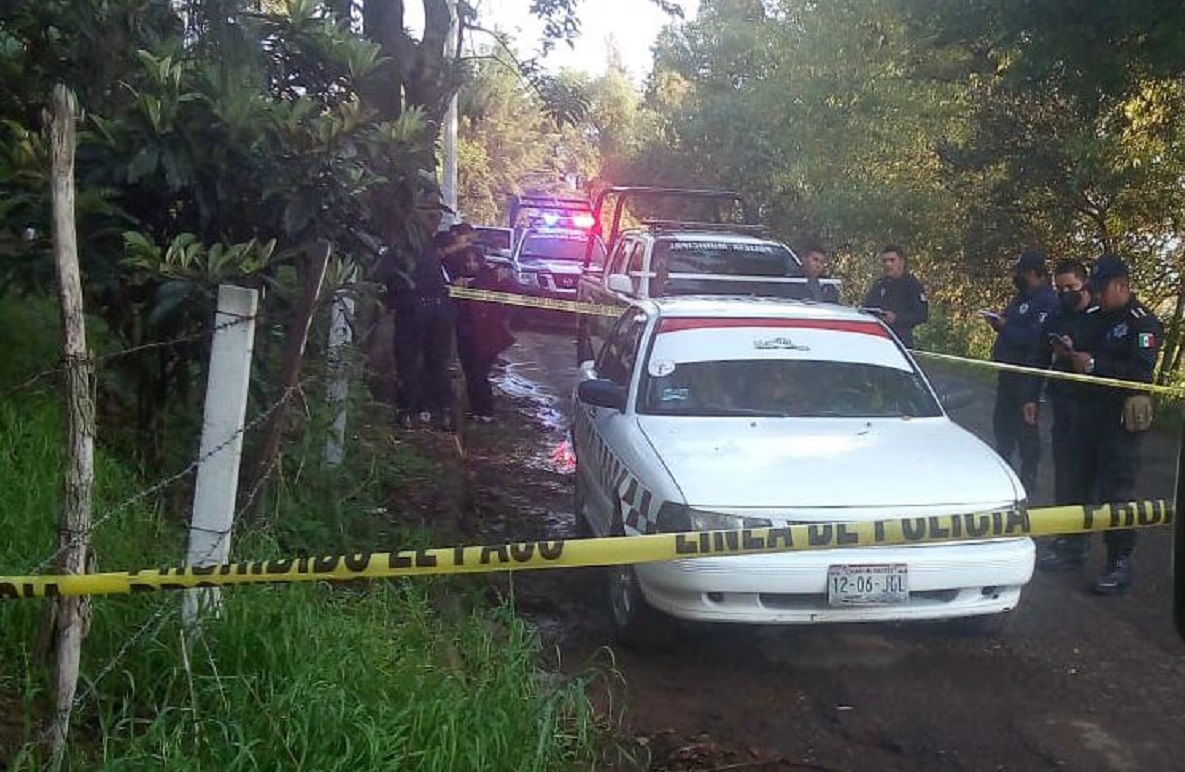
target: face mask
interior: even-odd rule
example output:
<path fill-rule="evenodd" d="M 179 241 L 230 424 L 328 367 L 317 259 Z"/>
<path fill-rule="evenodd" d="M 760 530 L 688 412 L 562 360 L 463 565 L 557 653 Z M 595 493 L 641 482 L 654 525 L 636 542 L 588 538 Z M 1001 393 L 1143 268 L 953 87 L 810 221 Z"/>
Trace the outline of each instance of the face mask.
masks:
<path fill-rule="evenodd" d="M 1013 276 L 1012 279 L 1014 285 L 1018 291 L 1024 291 L 1027 287 L 1027 282 L 1023 276 Z"/>
<path fill-rule="evenodd" d="M 1082 290 L 1064 290 L 1058 294 L 1058 298 L 1061 309 L 1066 312 L 1072 312 L 1077 310 L 1082 299 Z"/>

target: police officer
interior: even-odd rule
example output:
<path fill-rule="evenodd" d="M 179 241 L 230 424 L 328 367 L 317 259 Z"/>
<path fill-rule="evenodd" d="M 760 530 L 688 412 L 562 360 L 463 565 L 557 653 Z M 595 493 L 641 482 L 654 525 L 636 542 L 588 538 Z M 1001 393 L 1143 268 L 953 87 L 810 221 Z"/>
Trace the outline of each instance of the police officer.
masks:
<path fill-rule="evenodd" d="M 1043 386 L 1053 413 L 1051 437 L 1054 467 L 1054 503 L 1060 505 L 1079 504 L 1087 483 L 1082 473 L 1077 445 L 1079 428 L 1083 415 L 1083 384 L 1061 379 L 1048 379 Z M 1043 330 L 1046 365 L 1051 369 L 1066 372 L 1074 370 L 1070 354 L 1076 345 L 1084 342 L 1084 331 L 1091 299 L 1087 286 L 1087 271 L 1082 261 L 1070 259 L 1056 263 L 1053 277 L 1058 303 L 1056 310 L 1047 320 Z M 1038 553 L 1037 564 L 1041 570 L 1067 570 L 1081 567 L 1085 561 L 1089 545 L 1089 535 L 1073 534 L 1055 538 Z M 1032 403 L 1024 409 L 1035 413 L 1037 406 Z"/>
<path fill-rule="evenodd" d="M 1018 292 L 1002 314 L 988 314 L 984 317 L 997 334 L 992 354 L 993 361 L 1029 367 L 1040 367 L 1047 363 L 1041 329 L 1058 303 L 1049 282 L 1044 254 L 1034 251 L 1027 251 L 1020 255 L 1013 268 L 1012 281 Z M 1036 409 L 1040 380 L 1032 375 L 1003 371 L 999 373 L 993 424 L 997 453 L 1010 462 L 1014 451 L 1018 451 L 1020 458 L 1019 477 L 1031 497 L 1036 492 L 1040 447 Z"/>
<path fill-rule="evenodd" d="M 810 300 L 817 302 L 839 304 L 840 298 L 838 287 L 834 284 L 823 284 L 821 280 L 828 277 L 828 266 L 825 252 L 821 246 L 812 245 L 805 251 L 802 261 L 802 271 L 806 281 L 801 285 L 795 285 L 794 296 L 799 299 Z"/>
<path fill-rule="evenodd" d="M 884 275 L 873 284 L 864 299 L 862 308 L 876 314 L 888 325 L 907 348 L 914 347 L 913 329 L 928 320 L 928 303 L 924 289 L 919 280 L 908 271 L 906 258 L 902 249 L 896 245 L 888 245 L 881 251 L 881 259 Z"/>
<path fill-rule="evenodd" d="M 1084 341 L 1068 356 L 1076 372 L 1117 379 L 1146 383 L 1152 383 L 1163 330 L 1157 317 L 1137 300 L 1131 289 L 1128 266 L 1117 255 L 1107 254 L 1097 262 L 1089 282 L 1096 305 L 1089 309 Z M 1109 387 L 1087 386 L 1080 444 L 1084 473 L 1098 486 L 1089 500 L 1104 503 L 1131 501 L 1140 464 L 1141 440 L 1150 423 L 1150 400 L 1148 395 Z M 1132 554 L 1136 539 L 1135 532 L 1129 529 L 1106 531 L 1107 560 L 1105 573 L 1091 586 L 1094 592 L 1107 595 L 1125 593 L 1132 582 Z"/>
<path fill-rule="evenodd" d="M 453 238 L 447 231 L 437 232 L 444 212 L 452 212 L 440 199 L 437 192 L 417 208 L 417 223 L 426 234 L 431 234 L 407 275 L 393 277 L 389 287 L 395 314 L 394 351 L 397 373 L 397 414 L 400 425 L 410 429 L 416 412 L 448 432 L 453 429 L 451 384 L 449 370 L 452 348 L 454 311 L 448 292 L 449 277 L 442 261 L 444 251 Z"/>

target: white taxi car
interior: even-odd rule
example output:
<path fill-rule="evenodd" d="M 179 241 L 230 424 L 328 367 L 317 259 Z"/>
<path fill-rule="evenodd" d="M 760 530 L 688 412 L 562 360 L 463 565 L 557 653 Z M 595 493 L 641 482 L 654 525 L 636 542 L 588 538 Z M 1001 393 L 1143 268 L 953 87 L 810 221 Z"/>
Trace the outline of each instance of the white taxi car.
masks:
<path fill-rule="evenodd" d="M 618 320 L 594 362 L 584 363 L 574 402 L 573 445 L 576 455 L 576 517 L 583 530 L 600 536 L 858 521 L 1024 509 L 1026 492 L 1014 472 L 992 449 L 948 418 L 922 372 L 891 332 L 875 318 L 855 310 L 786 300 L 702 296 L 640 301 Z M 691 620 L 770 624 L 974 618 L 989 623 L 1016 606 L 1034 567 L 1034 544 L 1023 537 L 943 544 L 873 547 L 679 560 L 610 569 L 610 597 L 616 634 L 623 642 L 645 644 L 667 635 L 668 616 Z"/>

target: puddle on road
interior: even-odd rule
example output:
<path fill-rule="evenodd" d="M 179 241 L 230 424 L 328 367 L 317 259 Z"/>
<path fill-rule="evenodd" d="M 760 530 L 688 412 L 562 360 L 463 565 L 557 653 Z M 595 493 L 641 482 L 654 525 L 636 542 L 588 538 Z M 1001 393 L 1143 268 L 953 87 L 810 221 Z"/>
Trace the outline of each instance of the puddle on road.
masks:
<path fill-rule="evenodd" d="M 494 381 L 500 390 L 513 399 L 530 403 L 529 412 L 544 428 L 547 435 L 542 447 L 524 461 L 531 468 L 566 475 L 574 473 L 575 463 L 567 433 L 568 419 L 561 406 L 559 397 L 550 392 L 546 386 L 531 377 L 532 372 L 540 372 L 543 366 L 535 361 L 509 362 L 494 375 Z"/>

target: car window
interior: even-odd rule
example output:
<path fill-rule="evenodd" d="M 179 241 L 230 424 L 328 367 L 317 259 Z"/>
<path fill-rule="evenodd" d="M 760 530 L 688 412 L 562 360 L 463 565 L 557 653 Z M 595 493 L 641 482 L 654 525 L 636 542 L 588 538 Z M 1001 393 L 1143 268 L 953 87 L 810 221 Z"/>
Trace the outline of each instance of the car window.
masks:
<path fill-rule="evenodd" d="M 681 239 L 675 240 L 668 239 L 655 243 L 651 269 L 656 275 L 652 285 L 651 296 L 706 293 L 791 295 L 793 284 L 785 283 L 777 287 L 761 280 L 802 276 L 799 260 L 785 247 L 773 242 L 737 242 Z M 753 281 L 736 281 L 741 277 L 752 277 Z M 728 277 L 719 280 L 712 277 Z"/>
<path fill-rule="evenodd" d="M 520 260 L 527 261 L 543 259 L 576 262 L 582 262 L 585 257 L 589 236 L 574 233 L 572 234 L 526 234 L 520 250 Z M 598 263 L 604 260 L 603 248 L 599 241 L 594 241 L 593 263 Z"/>
<path fill-rule="evenodd" d="M 497 228 L 479 228 L 476 229 L 477 237 L 477 242 L 485 247 L 491 252 L 503 252 L 510 251 L 512 247 L 511 240 L 511 233 L 509 230 Z"/>
<path fill-rule="evenodd" d="M 602 348 L 596 366 L 598 377 L 608 379 L 621 386 L 628 386 L 638 357 L 642 334 L 646 325 L 646 316 L 635 309 L 630 309 L 619 319 Z"/>
<path fill-rule="evenodd" d="M 643 282 L 647 281 L 648 277 L 642 275 L 644 270 L 645 246 L 641 241 L 636 241 L 632 243 L 632 248 L 628 256 L 628 263 L 625 271 L 630 277 L 633 284 L 635 296 L 641 294 L 641 289 Z"/>
<path fill-rule="evenodd" d="M 866 363 L 802 359 L 744 359 L 677 363 L 667 362 L 655 369 L 662 374 L 645 373 L 637 409 L 645 413 L 701 416 L 756 415 L 766 416 L 872 418 L 879 417 L 933 417 L 941 415 L 940 408 L 920 377 L 912 371 Z"/>
<path fill-rule="evenodd" d="M 612 260 L 609 266 L 609 275 L 625 273 L 625 269 L 634 243 L 633 239 L 626 238 L 618 242 L 614 252 Z"/>

